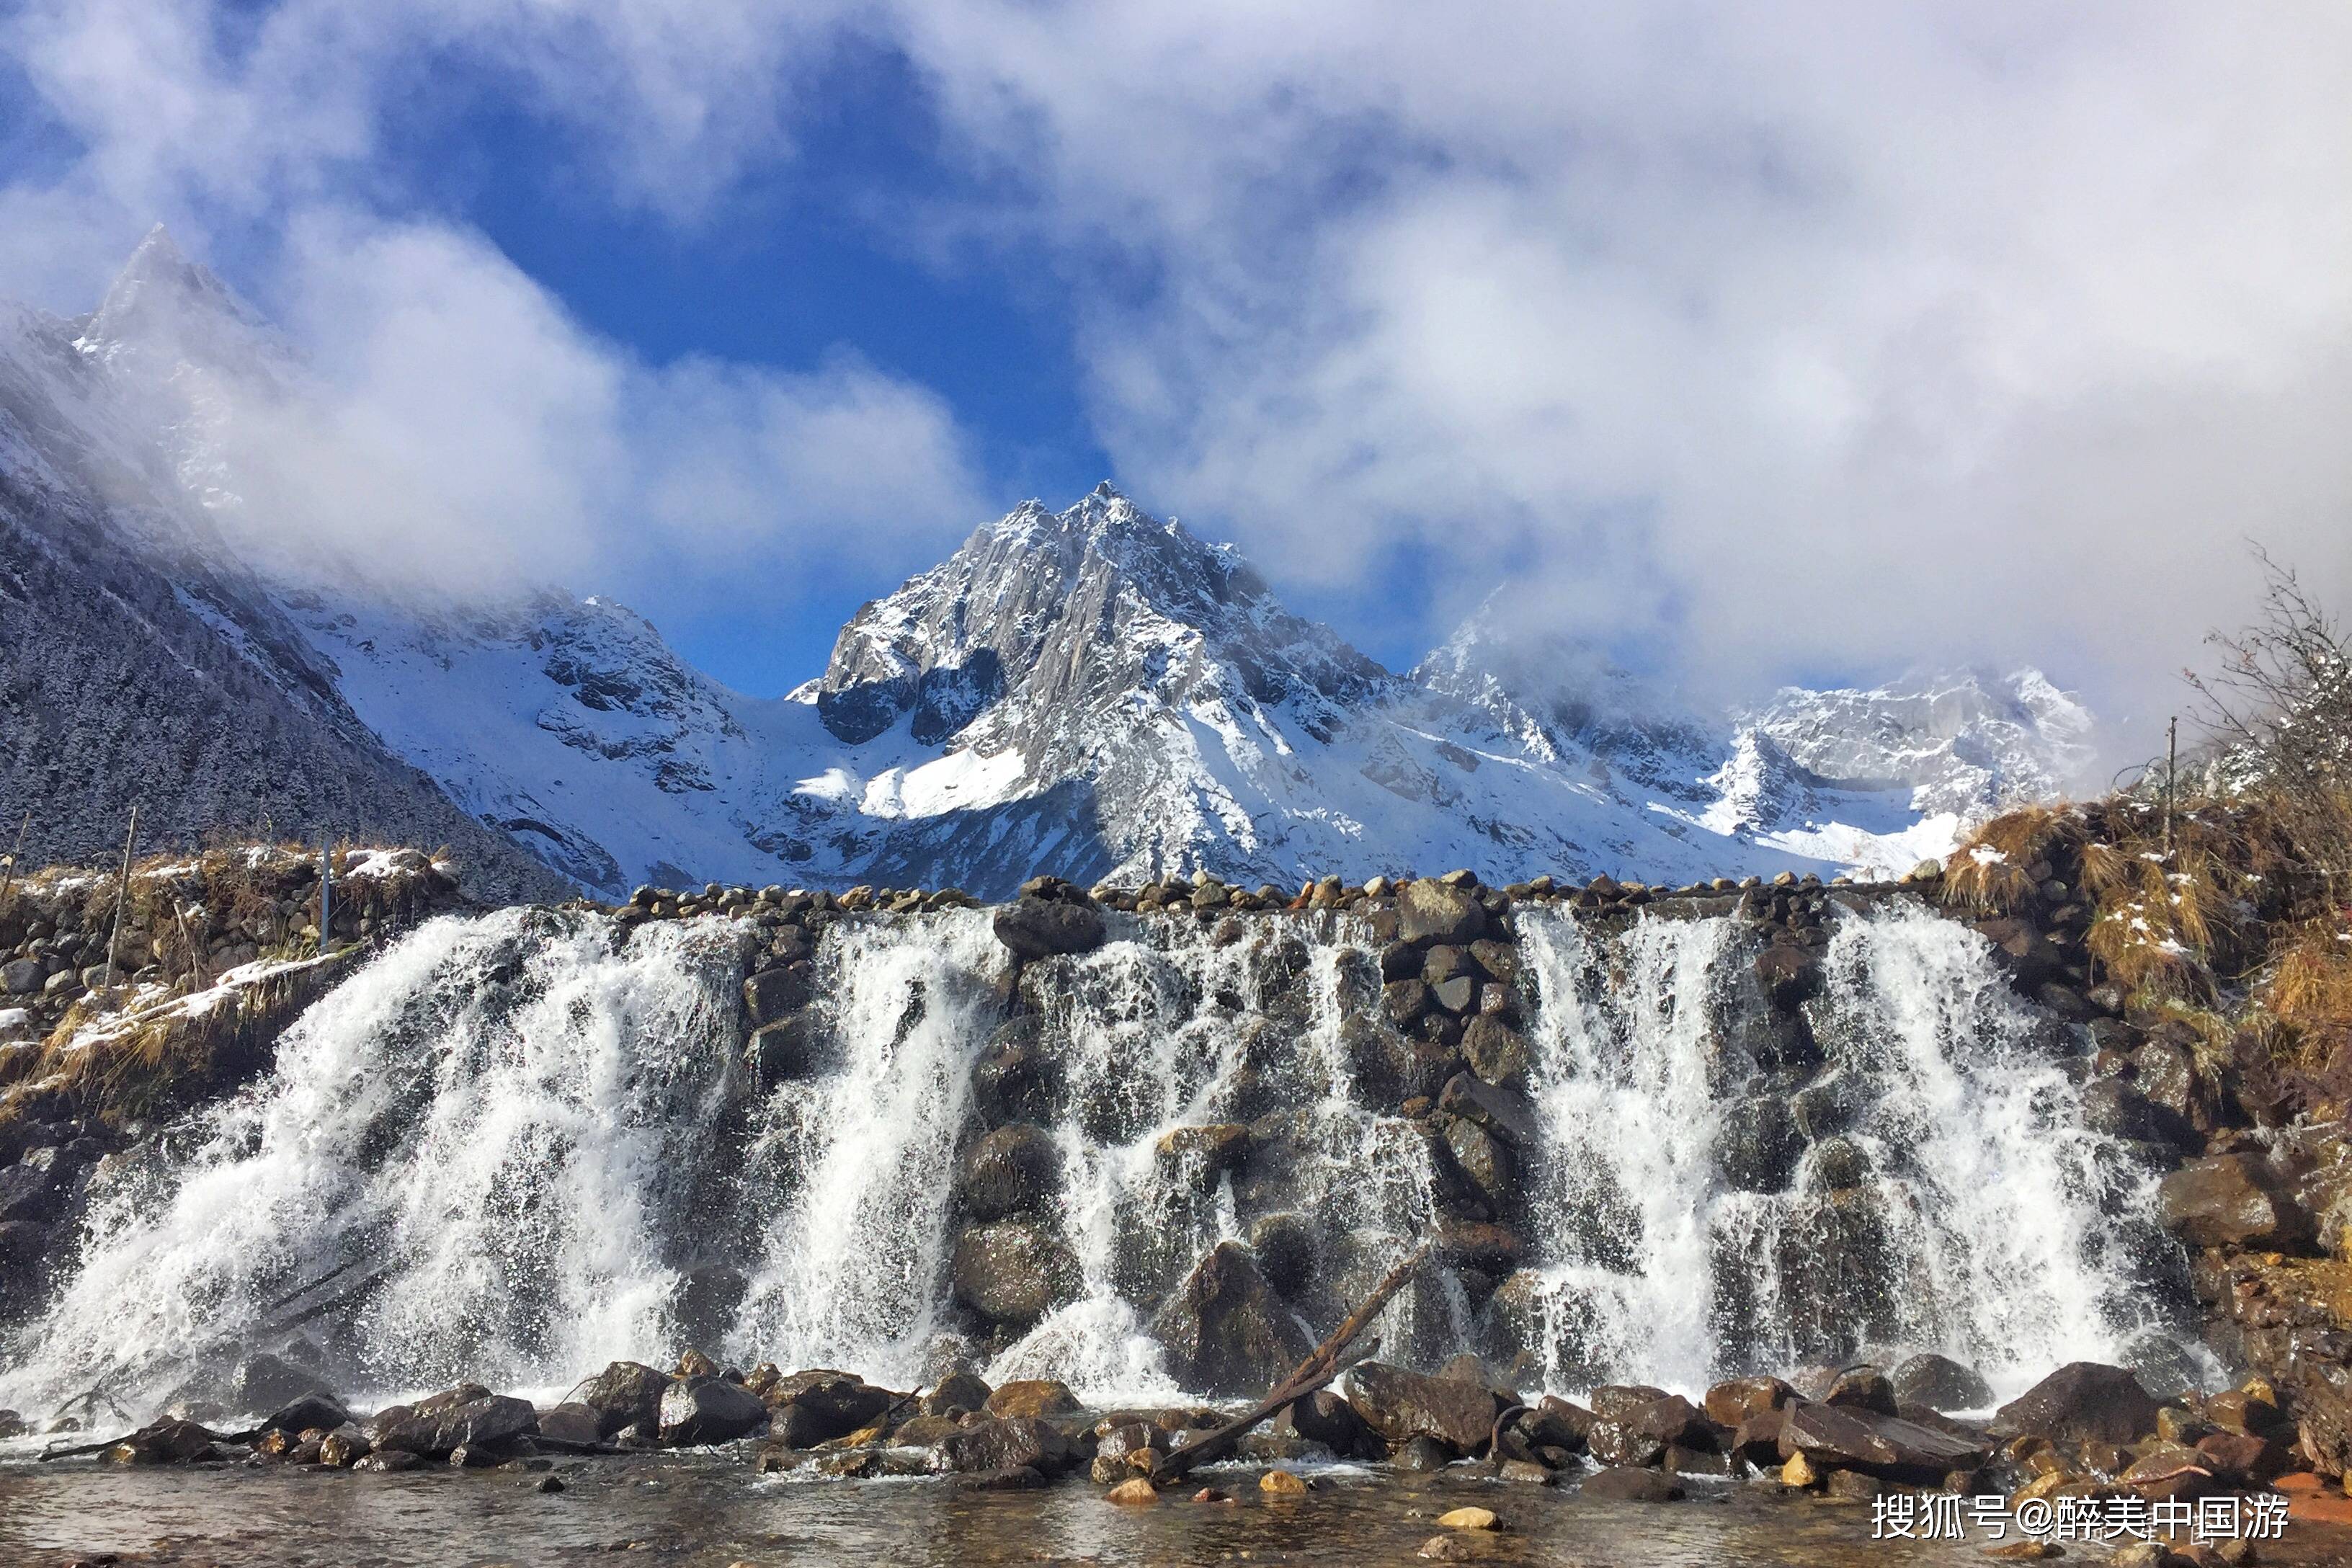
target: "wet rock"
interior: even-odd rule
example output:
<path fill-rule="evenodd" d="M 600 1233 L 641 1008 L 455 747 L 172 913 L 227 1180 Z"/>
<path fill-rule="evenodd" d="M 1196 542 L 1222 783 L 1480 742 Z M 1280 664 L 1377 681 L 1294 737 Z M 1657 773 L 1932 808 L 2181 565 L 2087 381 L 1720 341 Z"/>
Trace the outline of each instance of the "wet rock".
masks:
<path fill-rule="evenodd" d="M 984 1380 L 969 1371 L 960 1370 L 941 1378 L 932 1389 L 922 1396 L 919 1406 L 925 1415 L 943 1415 L 958 1410 L 978 1411 L 984 1409 L 992 1391 Z"/>
<path fill-rule="evenodd" d="M 1582 1491 L 1587 1497 L 1640 1503 L 1662 1503 L 1680 1500 L 1686 1495 L 1683 1487 L 1666 1476 L 1649 1468 L 1615 1466 L 1595 1472 L 1583 1482 Z"/>
<path fill-rule="evenodd" d="M 1454 1509 L 1439 1515 L 1435 1521 L 1441 1528 L 1458 1531 L 1493 1531 L 1498 1529 L 1499 1521 L 1493 1510 L 1472 1505 Z"/>
<path fill-rule="evenodd" d="M 389 1473 L 416 1468 L 423 1462 L 417 1455 L 410 1451 L 377 1449 L 353 1461 L 350 1467 L 352 1471 L 369 1473 Z"/>
<path fill-rule="evenodd" d="M 1473 1122 L 1517 1150 L 1537 1147 L 1539 1137 L 1533 1110 L 1524 1095 L 1488 1083 L 1468 1073 L 1455 1073 L 1448 1079 L 1439 1098 L 1439 1110 Z"/>
<path fill-rule="evenodd" d="M 1651 1466 L 1662 1463 L 1666 1448 L 1665 1441 L 1635 1429 L 1628 1418 L 1596 1417 L 1588 1433 L 1588 1448 L 1592 1458 L 1604 1466 L 1634 1468 Z"/>
<path fill-rule="evenodd" d="M 743 982 L 743 997 L 748 1018 L 753 1028 L 771 1024 L 808 1005 L 815 994 L 816 973 L 814 962 L 804 960 L 753 973 Z"/>
<path fill-rule="evenodd" d="M 1444 1469 L 1454 1461 L 1454 1452 L 1450 1447 L 1435 1438 L 1423 1435 L 1412 1437 L 1396 1448 L 1392 1458 L 1397 1469 L 1411 1472 L 1433 1472 Z"/>
<path fill-rule="evenodd" d="M 951 1259 L 951 1275 L 956 1299 L 992 1323 L 1024 1330 L 1079 1294 L 1084 1281 L 1078 1259 L 1055 1233 L 1041 1224 L 1024 1221 L 1004 1221 L 970 1227 L 958 1237 Z"/>
<path fill-rule="evenodd" d="M 1769 1468 L 1779 1461 L 1780 1440 L 1789 1405 L 1759 1410 L 1741 1420 L 1734 1429 L 1727 1447 L 1732 1454 L 1759 1468 Z"/>
<path fill-rule="evenodd" d="M 1462 1015 L 1472 1011 L 1477 996 L 1477 983 L 1465 974 L 1428 987 L 1430 1000 L 1449 1014 Z"/>
<path fill-rule="evenodd" d="M 1775 1194 L 1787 1188 L 1806 1146 L 1803 1136 L 1795 1124 L 1786 1100 L 1776 1096 L 1756 1095 L 1733 1101 L 1726 1110 L 1717 1145 L 1717 1161 L 1727 1182 L 1738 1190 Z"/>
<path fill-rule="evenodd" d="M 1553 1447 L 1572 1454 L 1583 1453 L 1589 1446 L 1589 1435 L 1597 1416 L 1589 1409 L 1557 1395 L 1545 1395 L 1533 1409 L 1517 1418 L 1517 1426 L 1521 1437 L 1533 1448 Z"/>
<path fill-rule="evenodd" d="M 0 1168 L 0 1223 L 48 1225 L 58 1218 L 64 1207 L 64 1185 L 53 1171 L 26 1163 Z"/>
<path fill-rule="evenodd" d="M 881 1417 L 895 1401 L 890 1392 L 869 1385 L 853 1374 L 829 1369 L 814 1369 L 780 1378 L 763 1395 L 769 1413 L 770 1431 L 776 1440 L 794 1448 L 805 1448 L 851 1435 Z"/>
<path fill-rule="evenodd" d="M 1595 1417 L 1607 1420 L 1623 1420 L 1640 1409 L 1668 1396 L 1665 1390 L 1650 1385 L 1602 1384 L 1591 1389 L 1590 1400 Z"/>
<path fill-rule="evenodd" d="M 1779 1450 L 1784 1459 L 1803 1456 L 1814 1468 L 1860 1468 L 1892 1479 L 1937 1479 L 1954 1469 L 1972 1468 L 1982 1461 L 1988 1451 L 1986 1445 L 1867 1409 L 1804 1403 L 1784 1408 Z"/>
<path fill-rule="evenodd" d="M 221 1436 L 194 1422 L 167 1418 L 151 1424 L 103 1451 L 100 1462 L 142 1466 L 184 1464 L 213 1457 Z"/>
<path fill-rule="evenodd" d="M 1060 1041 L 1045 1019 L 1031 1014 L 1009 1019 L 992 1035 L 971 1073 L 974 1110 L 985 1126 L 995 1127 L 1024 1121 L 1045 1126 L 1059 1118 L 1063 1084 L 1055 1052 Z"/>
<path fill-rule="evenodd" d="M 578 1391 L 578 1402 L 595 1413 L 600 1436 L 607 1438 L 634 1425 L 650 1432 L 657 1424 L 661 1400 L 671 1380 L 666 1373 L 642 1363 L 623 1361 L 611 1363 Z"/>
<path fill-rule="evenodd" d="M 1795 1389 L 1779 1378 L 1769 1376 L 1753 1376 L 1720 1382 L 1708 1389 L 1704 1398 L 1705 1415 L 1719 1426 L 1736 1427 L 1749 1417 L 1769 1410 L 1777 1410 L 1795 1397 Z"/>
<path fill-rule="evenodd" d="M 688 1381 L 674 1381 L 663 1395 L 658 1415 L 658 1430 L 662 1441 L 679 1447 L 729 1442 L 750 1435 L 769 1424 L 769 1407 L 761 1398 L 739 1384 L 719 1377 L 705 1377 Z"/>
<path fill-rule="evenodd" d="M 442 1459 L 461 1447 L 492 1449 L 537 1430 L 537 1413 L 527 1400 L 489 1394 L 477 1384 L 467 1384 L 433 1396 L 410 1407 L 394 1406 L 378 1414 L 362 1428 L 375 1450 L 405 1450 L 425 1458 Z"/>
<path fill-rule="evenodd" d="M 2293 1246 L 2305 1237 L 2302 1214 L 2273 1191 L 2258 1156 L 2236 1152 L 2188 1162 L 2163 1178 L 2158 1188 L 2158 1205 L 2163 1223 L 2190 1247 L 2234 1247 L 2272 1249 Z"/>
<path fill-rule="evenodd" d="M 1483 1012 L 1465 1026 L 1461 1047 L 1471 1071 L 1483 1082 L 1507 1090 L 1525 1090 L 1532 1070 L 1533 1054 L 1529 1041 L 1496 1014 Z"/>
<path fill-rule="evenodd" d="M 1897 1400 L 1889 1379 L 1874 1367 L 1866 1365 L 1843 1370 L 1822 1397 L 1822 1402 L 1833 1406 L 1868 1410 L 1888 1415 L 1898 1414 Z"/>
<path fill-rule="evenodd" d="M 1408 943 L 1465 946 L 1483 935 L 1486 927 L 1486 912 L 1472 889 L 1447 886 L 1437 880 L 1422 879 L 1404 884 L 1398 891 L 1398 939 Z"/>
<path fill-rule="evenodd" d="M 1163 1347 L 1169 1372 L 1182 1387 L 1219 1396 L 1255 1395 L 1278 1384 L 1314 1348 L 1305 1331 L 1259 1272 L 1246 1247 L 1224 1241 L 1205 1255 L 1150 1322 L 1150 1332 Z"/>
<path fill-rule="evenodd" d="M 1157 1504 L 1160 1496 L 1150 1479 L 1139 1477 L 1112 1487 L 1104 1494 L 1106 1501 L 1119 1506 L 1151 1506 Z"/>
<path fill-rule="evenodd" d="M 1793 1010 L 1820 994 L 1824 985 L 1819 950 L 1777 942 L 1758 953 L 1755 969 L 1769 1005 L 1782 1010 Z"/>
<path fill-rule="evenodd" d="M 1277 1434 L 1292 1434 L 1306 1442 L 1319 1444 L 1339 1459 L 1378 1459 L 1387 1451 L 1379 1436 L 1349 1402 L 1327 1388 L 1286 1405 L 1275 1416 L 1274 1428 Z"/>
<path fill-rule="evenodd" d="M 540 1438 L 564 1445 L 594 1445 L 601 1442 L 604 1436 L 598 1413 L 583 1403 L 575 1401 L 563 1403 L 540 1412 L 538 1425 Z"/>
<path fill-rule="evenodd" d="M 1376 1105 L 1394 1106 L 1417 1096 L 1435 1097 L 1459 1067 L 1457 1052 L 1440 1042 L 1405 1034 L 1361 1014 L 1343 1021 L 1339 1039 L 1351 1073 L 1363 1093 Z"/>
<path fill-rule="evenodd" d="M 1454 1168 L 1492 1212 L 1499 1212 L 1511 1206 L 1517 1198 L 1517 1163 L 1510 1149 L 1479 1124 L 1459 1115 L 1443 1114 L 1434 1119 Z"/>
<path fill-rule="evenodd" d="M 373 1451 L 365 1435 L 355 1426 L 346 1425 L 328 1434 L 319 1444 L 319 1463 L 333 1468 L 351 1468 Z"/>
<path fill-rule="evenodd" d="M 1856 1188 L 1805 1195 L 1792 1205 L 1780 1237 L 1777 1258 L 1788 1328 L 1802 1352 L 1841 1357 L 1850 1353 L 1853 1338 L 1888 1339 L 1899 1329 L 1901 1316 L 1889 1294 L 1894 1250 L 1885 1188 Z"/>
<path fill-rule="evenodd" d="M 977 1220 L 990 1221 L 1043 1210 L 1061 1188 L 1061 1156 L 1051 1134 L 1034 1123 L 1013 1122 L 985 1134 L 968 1149 L 959 1166 L 955 1194 L 965 1212 Z"/>
<path fill-rule="evenodd" d="M 1309 1489 L 1307 1483 L 1294 1471 L 1277 1468 L 1267 1471 L 1260 1479 L 1260 1491 L 1269 1499 L 1296 1499 L 1307 1497 Z"/>
<path fill-rule="evenodd" d="M 1049 1484 L 1049 1477 L 1028 1466 L 1016 1466 L 993 1470 L 955 1475 L 952 1485 L 956 1491 L 1007 1491 L 1037 1489 Z"/>
<path fill-rule="evenodd" d="M 1015 1380 L 1001 1385 L 989 1397 L 985 1408 L 988 1415 L 1003 1417 L 1049 1417 L 1074 1413 L 1081 1407 L 1067 1385 L 1056 1380 Z"/>
<path fill-rule="evenodd" d="M 1025 1468 L 1049 1477 L 1062 1472 L 1076 1463 L 1071 1443 L 1059 1429 L 1047 1421 L 1030 1415 L 985 1416 L 958 1430 L 933 1447 L 931 1462 L 935 1469 L 967 1473 Z"/>
<path fill-rule="evenodd" d="M 1938 1411 L 1984 1409 L 1992 1404 L 1992 1390 L 1973 1370 L 1949 1358 L 1929 1352 L 1909 1356 L 1894 1369 L 1889 1379 L 1895 1400 L 1902 1405 L 1921 1405 Z"/>
<path fill-rule="evenodd" d="M 1510 1402 L 1495 1392 L 1464 1381 L 1427 1376 L 1378 1362 L 1366 1362 L 1347 1373 L 1347 1397 L 1370 1426 L 1385 1440 L 1394 1446 L 1423 1436 L 1438 1439 L 1458 1453 L 1474 1456 L 1487 1447 L 1495 1420 Z"/>
<path fill-rule="evenodd" d="M 1162 1135 L 1155 1145 L 1155 1157 L 1164 1176 L 1172 1183 L 1180 1183 L 1203 1194 L 1213 1191 L 1223 1173 L 1241 1166 L 1250 1153 L 1251 1137 L 1248 1127 L 1235 1122 L 1178 1127 Z"/>
<path fill-rule="evenodd" d="M 1017 957 L 1025 961 L 1094 951 L 1105 942 L 1108 931 L 1101 911 L 1093 905 L 1024 896 L 1013 903 L 1000 907 L 992 918 L 992 929 L 999 942 Z"/>
<path fill-rule="evenodd" d="M 1868 1089 L 1856 1075 L 1834 1068 L 1790 1097 L 1789 1104 L 1791 1120 L 1805 1138 L 1817 1142 L 1850 1129 L 1870 1100 Z"/>
<path fill-rule="evenodd" d="M 1308 1215 L 1293 1209 L 1266 1215 L 1252 1224 L 1248 1238 L 1261 1273 L 1276 1292 L 1287 1299 L 1298 1297 L 1315 1282 L 1320 1268 L 1321 1226 Z"/>
<path fill-rule="evenodd" d="M 280 1356 L 264 1352 L 243 1361 L 227 1395 L 231 1406 L 243 1414 L 281 1408 L 318 1389 L 318 1373 L 296 1365 Z"/>
<path fill-rule="evenodd" d="M 2060 1441 L 2127 1444 L 2155 1430 L 2158 1406 L 2126 1369 L 2084 1361 L 2063 1367 L 1999 1410 L 1991 1429 L 1998 1436 L 2030 1434 Z"/>
<path fill-rule="evenodd" d="M 278 1408 L 261 1423 L 262 1426 L 298 1433 L 312 1429 L 331 1431 L 351 1422 L 352 1414 L 341 1402 L 330 1394 L 313 1391 L 298 1397 Z"/>
<path fill-rule="evenodd" d="M 1499 984 L 1507 987 L 1516 986 L 1522 965 L 1517 949 L 1514 942 L 1487 939 L 1473 942 L 1469 951 L 1477 966 Z"/>
<path fill-rule="evenodd" d="M 821 1075 L 830 1057 L 830 1037 L 822 1016 L 815 1008 L 804 1008 L 754 1029 L 747 1041 L 742 1059 L 757 1090 L 763 1093 L 783 1083 L 806 1081 Z"/>

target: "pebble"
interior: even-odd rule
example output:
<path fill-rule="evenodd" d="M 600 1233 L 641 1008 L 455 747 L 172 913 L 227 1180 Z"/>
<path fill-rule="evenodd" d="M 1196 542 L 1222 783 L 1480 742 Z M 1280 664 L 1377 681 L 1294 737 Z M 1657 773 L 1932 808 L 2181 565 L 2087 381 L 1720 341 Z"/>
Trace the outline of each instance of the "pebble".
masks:
<path fill-rule="evenodd" d="M 1124 1506 L 1149 1506 L 1159 1502 L 1159 1493 L 1149 1479 L 1139 1477 L 1112 1487 L 1105 1495 L 1105 1500 L 1113 1504 Z"/>
<path fill-rule="evenodd" d="M 1277 1468 L 1268 1471 L 1261 1478 L 1260 1489 L 1271 1497 L 1304 1497 L 1309 1490 L 1307 1483 L 1294 1472 Z"/>
<path fill-rule="evenodd" d="M 1436 1521 L 1439 1526 L 1452 1530 L 1470 1530 L 1486 1531 L 1497 1529 L 1498 1522 L 1496 1515 L 1489 1510 L 1474 1506 L 1466 1506 L 1453 1510 L 1439 1516 Z"/>

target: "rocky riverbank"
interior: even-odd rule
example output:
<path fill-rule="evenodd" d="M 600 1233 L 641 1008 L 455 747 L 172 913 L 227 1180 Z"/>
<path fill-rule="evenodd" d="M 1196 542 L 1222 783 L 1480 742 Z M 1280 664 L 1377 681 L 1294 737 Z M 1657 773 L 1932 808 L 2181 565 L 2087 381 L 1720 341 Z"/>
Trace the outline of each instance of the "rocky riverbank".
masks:
<path fill-rule="evenodd" d="M 1476 1561 L 1520 1489 L 1560 1489 L 1596 1504 L 1661 1504 L 1722 1500 L 1732 1488 L 1760 1499 L 1853 1506 L 1874 1538 L 1979 1542 L 2007 1557 L 2060 1556 L 2067 1541 L 2101 1540 L 2120 1548 L 2110 1560 L 2151 1567 L 2247 1563 L 2352 1518 L 2352 1507 L 2306 1467 L 2291 1418 L 2267 1384 L 2159 1401 L 2121 1368 L 2077 1363 L 1987 1415 L 1976 1374 L 1939 1356 L 1915 1356 L 1888 1372 L 1864 1365 L 1733 1380 L 1685 1395 L 1645 1386 L 1601 1386 L 1581 1401 L 1526 1397 L 1469 1357 L 1433 1375 L 1373 1361 L 1352 1366 L 1340 1391 L 1323 1390 L 1277 1409 L 1225 1463 L 1175 1479 L 1179 1458 L 1231 1414 L 1210 1405 L 1092 1411 L 1055 1381 L 989 1384 L 961 1369 L 919 1391 L 883 1389 L 841 1371 L 735 1371 L 689 1351 L 669 1370 L 617 1362 L 545 1406 L 471 1384 L 363 1415 L 316 1388 L 296 1394 L 254 1427 L 225 1431 L 215 1412 L 184 1405 L 120 1438 L 80 1447 L 101 1466 L 253 1468 L 382 1477 L 429 1468 L 505 1470 L 549 1495 L 582 1483 L 582 1467 L 685 1447 L 728 1455 L 754 1474 L 845 1479 L 938 1477 L 960 1491 L 1003 1492 L 1091 1483 L 1113 1510 L 1283 1502 L 1311 1510 L 1339 1473 L 1405 1479 L 1440 1474 L 1501 1483 L 1505 1490 L 1438 1515 L 1421 1556 Z"/>

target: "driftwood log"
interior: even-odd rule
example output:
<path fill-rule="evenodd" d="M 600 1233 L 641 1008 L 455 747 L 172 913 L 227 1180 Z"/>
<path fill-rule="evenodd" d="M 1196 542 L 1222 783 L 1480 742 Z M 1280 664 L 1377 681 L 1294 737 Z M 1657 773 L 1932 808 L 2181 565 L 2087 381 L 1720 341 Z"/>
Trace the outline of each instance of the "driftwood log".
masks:
<path fill-rule="evenodd" d="M 1360 1305 L 1279 1384 L 1248 1412 L 1169 1454 L 1152 1476 L 1155 1482 L 1171 1481 L 1224 1455 L 1251 1429 L 1297 1399 L 1310 1395 L 1339 1377 L 1354 1362 L 1346 1358 L 1347 1350 L 1432 1256 L 1432 1245 L 1425 1241 L 1390 1271 Z"/>

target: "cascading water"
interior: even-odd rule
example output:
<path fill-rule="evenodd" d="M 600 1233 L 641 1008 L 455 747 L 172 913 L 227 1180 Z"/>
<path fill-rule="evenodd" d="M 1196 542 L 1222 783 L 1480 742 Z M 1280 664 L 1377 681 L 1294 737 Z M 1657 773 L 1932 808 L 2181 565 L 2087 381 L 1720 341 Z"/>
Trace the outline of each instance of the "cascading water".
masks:
<path fill-rule="evenodd" d="M 342 1286 L 373 1277 L 377 1286 L 350 1309 L 300 1326 L 311 1357 L 346 1384 L 394 1391 L 484 1376 L 523 1387 L 572 1379 L 579 1367 L 662 1341 L 679 1279 L 669 1226 L 724 1177 L 701 1135 L 727 1095 L 742 931 L 730 921 L 664 926 L 616 945 L 616 928 L 594 916 L 520 909 L 425 925 L 312 1008 L 282 1037 L 272 1076 L 186 1125 L 104 1185 L 89 1218 L 82 1266 L 7 1360 L 4 1397 L 37 1410 L 92 1386 L 136 1405 L 199 1366 L 232 1358 L 280 1297 L 341 1268 Z"/>
<path fill-rule="evenodd" d="M 830 934 L 821 959 L 838 1062 L 814 1081 L 780 1085 L 761 1110 L 753 1161 L 780 1199 L 751 1248 L 757 1261 L 743 1308 L 723 1343 L 744 1364 L 769 1358 L 791 1367 L 840 1366 L 910 1387 L 930 1357 L 957 1140 L 966 1115 L 972 1054 L 999 1013 L 1003 954 L 981 911 L 953 911 L 899 925 L 842 926 Z"/>
<path fill-rule="evenodd" d="M 234 1400 L 229 1373 L 256 1350 L 288 1356 L 353 1395 L 392 1395 L 473 1377 L 513 1388 L 557 1389 L 616 1357 L 660 1361 L 693 1342 L 738 1364 L 835 1365 L 907 1387 L 970 1355 L 991 1379 L 1056 1375 L 1101 1404 L 1177 1396 L 1151 1318 L 1209 1247 L 1245 1239 L 1311 1331 L 1325 1331 L 1413 1241 L 1460 1220 L 1460 1173 L 1393 1065 L 1370 927 L 1341 915 L 1118 918 L 1105 947 L 1013 970 L 982 910 L 833 921 L 817 942 L 814 1038 L 793 1079 L 763 1087 L 744 1068 L 738 986 L 761 928 L 721 916 L 629 926 L 587 911 L 520 910 L 433 922 L 406 937 L 305 1015 L 281 1040 L 272 1075 L 112 1163 L 95 1194 L 77 1268 L 0 1352 L 0 1404 L 39 1412 L 91 1387 L 135 1410 L 174 1390 Z M 1566 910 L 1517 911 L 1536 1137 L 1520 1153 L 1520 1268 L 1439 1270 L 1392 1302 L 1379 1328 L 1388 1358 L 1431 1363 L 1471 1344 L 1521 1358 L 1518 1381 L 1566 1392 L 1625 1379 L 1693 1389 L 1725 1373 L 1917 1347 L 1954 1353 L 2008 1387 L 2063 1359 L 2124 1357 L 2156 1291 L 2132 1260 L 2177 1257 L 2144 1213 L 2150 1184 L 2124 1146 L 2082 1130 L 2063 1030 L 2011 996 L 1981 938 L 1918 909 L 1841 916 L 1824 952 L 1825 988 L 1796 1016 L 1765 1005 L 1753 964 L 1759 935 L 1737 917 L 1582 927 Z M 1051 1044 L 1055 1091 L 1040 1120 L 1059 1165 L 1058 1193 L 1025 1223 L 1067 1254 L 1073 1287 L 1032 1326 L 991 1331 L 956 1302 L 957 1164 L 982 1130 L 971 1075 L 999 1030 L 1017 1024 Z M 342 1303 L 296 1323 L 284 1311 L 341 1295 Z"/>
<path fill-rule="evenodd" d="M 1220 935 L 1192 923 L 1149 922 L 1096 953 L 1032 971 L 1030 991 L 1060 1041 L 1067 1110 L 1055 1130 L 1064 1168 L 1059 1223 L 1082 1268 L 1083 1289 L 992 1363 L 990 1377 L 1059 1376 L 1099 1400 L 1136 1401 L 1180 1396 L 1145 1326 L 1150 1310 L 1212 1245 L 1244 1236 L 1245 1221 L 1305 1215 L 1329 1259 L 1354 1257 L 1385 1267 L 1434 1222 L 1433 1176 L 1426 1149 L 1402 1118 L 1372 1110 L 1356 1085 L 1339 1038 L 1351 987 L 1357 1005 L 1377 993 L 1377 977 L 1346 971 L 1367 959 L 1363 935 L 1344 922 L 1276 918 Z M 1288 1158 L 1246 1165 L 1238 1175 L 1247 1195 L 1185 1130 L 1229 1128 L 1244 1121 L 1276 1135 Z M 1399 1343 L 1413 1333 L 1413 1299 L 1404 1299 L 1383 1323 Z"/>
<path fill-rule="evenodd" d="M 1588 933 L 1565 913 L 1522 913 L 1522 945 L 1539 993 L 1536 1099 L 1550 1185 L 1532 1204 L 1545 1258 L 1517 1303 L 1545 1382 L 1567 1389 L 1630 1379 L 1692 1389 L 1732 1373 L 1934 1349 L 1976 1365 L 2004 1393 L 2066 1360 L 2146 1357 L 2161 1334 L 2144 1260 L 2177 1255 L 2148 1215 L 2150 1181 L 2120 1143 L 2084 1129 L 2063 1030 L 2014 998 L 1982 938 L 1924 910 L 1897 908 L 1841 918 L 1824 955 L 1826 990 L 1804 1007 L 1811 1045 L 1771 1027 L 1749 963 L 1755 949 L 1733 920 L 1643 921 L 1614 939 Z"/>

